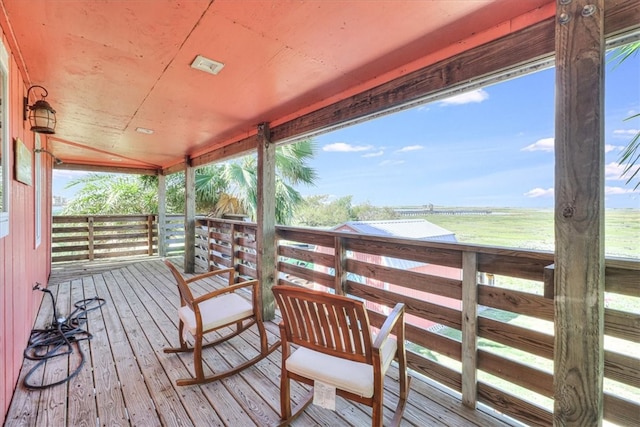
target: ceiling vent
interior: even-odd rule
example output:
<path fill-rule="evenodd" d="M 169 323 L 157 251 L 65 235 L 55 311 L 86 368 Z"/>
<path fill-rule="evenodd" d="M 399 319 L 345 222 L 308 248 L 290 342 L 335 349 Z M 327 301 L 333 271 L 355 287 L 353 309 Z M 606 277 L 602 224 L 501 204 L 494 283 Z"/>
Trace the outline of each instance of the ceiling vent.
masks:
<path fill-rule="evenodd" d="M 224 66 L 224 64 L 207 58 L 199 54 L 194 60 L 191 65 L 192 68 L 200 70 L 211 74 L 216 75 L 221 71 Z"/>

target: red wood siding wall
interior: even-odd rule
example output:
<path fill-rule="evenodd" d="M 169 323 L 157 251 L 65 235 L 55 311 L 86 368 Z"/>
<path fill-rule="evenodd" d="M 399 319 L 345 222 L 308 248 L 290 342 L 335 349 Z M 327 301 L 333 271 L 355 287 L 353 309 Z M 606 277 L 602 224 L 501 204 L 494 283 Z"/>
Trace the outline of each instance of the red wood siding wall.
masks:
<path fill-rule="evenodd" d="M 2 41 L 9 55 L 9 94 L 1 102 L 9 107 L 9 152 L 1 155 L 10 162 L 10 175 L 9 179 L 10 193 L 10 226 L 8 235 L 0 239 L 0 425 L 4 422 L 22 362 L 22 353 L 26 345 L 42 296 L 42 292 L 34 292 L 32 288 L 36 282 L 46 284 L 50 270 L 51 200 L 51 190 L 52 162 L 50 156 L 41 155 L 42 170 L 35 170 L 35 159 L 33 163 L 34 168 L 33 185 L 29 186 L 15 180 L 14 167 L 14 152 L 15 138 L 20 138 L 32 153 L 35 145 L 34 134 L 27 129 L 23 118 L 22 101 L 27 87 L 16 60 L 15 49 L 7 35 L 6 23 L 3 18 L 0 22 L 2 29 Z M 42 189 L 41 244 L 35 249 L 35 176 L 42 173 Z M 44 148 L 48 144 L 43 134 L 40 141 Z"/>

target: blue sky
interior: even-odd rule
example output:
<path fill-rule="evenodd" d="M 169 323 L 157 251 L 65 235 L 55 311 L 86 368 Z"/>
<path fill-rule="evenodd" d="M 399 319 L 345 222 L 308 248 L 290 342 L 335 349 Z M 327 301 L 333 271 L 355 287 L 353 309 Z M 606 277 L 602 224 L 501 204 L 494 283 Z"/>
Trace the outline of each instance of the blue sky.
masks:
<path fill-rule="evenodd" d="M 354 205 L 366 202 L 380 206 L 417 205 L 456 206 L 553 208 L 554 164 L 553 142 L 554 130 L 554 69 L 548 69 L 522 77 L 339 130 L 316 137 L 317 155 L 309 164 L 319 172 L 315 187 L 299 187 L 302 195 L 328 195 L 333 198 L 352 195 Z M 640 194 L 620 178 L 621 168 L 617 162 L 623 148 L 640 128 L 640 119 L 624 121 L 627 117 L 640 112 L 640 55 L 636 55 L 614 69 L 612 64 L 607 64 L 605 95 L 605 149 L 606 191 L 605 206 L 609 208 L 640 208 Z M 76 190 L 64 189 L 69 180 L 79 176 L 80 172 L 59 170 L 54 172 L 54 194 L 71 198 Z"/>
<path fill-rule="evenodd" d="M 319 173 L 316 187 L 299 187 L 304 196 L 322 194 L 333 197 L 352 196 L 354 204 L 366 202 L 380 206 L 415 205 L 517 207 L 553 208 L 554 178 L 554 69 L 547 69 L 539 72 L 367 122 L 316 137 L 318 152 L 311 164 Z M 620 177 L 621 169 L 617 162 L 621 151 L 640 127 L 640 119 L 624 121 L 626 117 L 640 112 L 640 56 L 635 56 L 614 69 L 607 63 L 605 95 L 606 193 L 606 207 L 640 207 L 640 195 Z"/>

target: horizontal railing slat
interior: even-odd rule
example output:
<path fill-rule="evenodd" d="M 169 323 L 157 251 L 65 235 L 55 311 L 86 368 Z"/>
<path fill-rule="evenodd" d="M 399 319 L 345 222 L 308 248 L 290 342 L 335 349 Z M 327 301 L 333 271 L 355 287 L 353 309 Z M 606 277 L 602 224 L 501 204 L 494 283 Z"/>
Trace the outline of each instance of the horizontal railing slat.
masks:
<path fill-rule="evenodd" d="M 634 402 L 608 393 L 604 393 L 603 399 L 604 419 L 621 426 L 640 426 L 640 411 L 637 400 Z"/>
<path fill-rule="evenodd" d="M 347 259 L 347 270 L 358 275 L 368 277 L 383 282 L 396 284 L 410 289 L 439 295 L 455 299 L 462 299 L 462 282 L 459 280 L 417 272 L 409 270 L 402 270 L 360 261 L 353 259 Z"/>
<path fill-rule="evenodd" d="M 386 291 L 375 287 L 354 282 L 348 281 L 348 293 L 360 298 L 377 303 L 392 307 L 398 302 L 404 303 L 406 313 L 418 316 L 424 319 L 456 329 L 460 330 L 461 326 L 461 311 L 431 303 L 418 299 Z"/>
<path fill-rule="evenodd" d="M 604 373 L 605 377 L 616 381 L 640 388 L 640 354 L 637 354 L 630 356 L 606 350 L 605 353 L 605 369 Z"/>
<path fill-rule="evenodd" d="M 278 248 L 278 255 L 285 257 L 294 259 L 327 267 L 333 267 L 335 264 L 335 259 L 333 255 L 320 252 L 315 252 L 311 250 L 307 250 L 285 245 L 280 245 Z"/>
<path fill-rule="evenodd" d="M 436 264 L 449 267 L 462 268 L 462 252 L 451 249 L 445 244 L 433 247 L 438 243 L 403 239 L 390 238 L 384 239 L 378 238 L 365 240 L 361 234 L 360 239 L 352 237 L 347 238 L 344 246 L 348 250 L 356 252 L 408 260 L 419 262 Z"/>
<path fill-rule="evenodd" d="M 478 336 L 484 338 L 489 339 L 498 343 L 531 353 L 535 355 L 549 359 L 553 359 L 554 337 L 540 332 L 491 319 L 482 316 L 478 318 Z"/>
<path fill-rule="evenodd" d="M 535 368 L 497 355 L 486 350 L 478 349 L 478 369 L 503 379 L 547 397 L 553 397 L 553 375 Z"/>
<path fill-rule="evenodd" d="M 544 320 L 553 321 L 554 317 L 554 307 L 553 300 L 546 299 L 542 296 L 520 291 L 511 290 L 499 287 L 484 285 L 478 285 L 478 302 L 482 305 L 529 316 L 539 318 Z"/>
<path fill-rule="evenodd" d="M 504 392 L 488 384 L 480 382 L 477 389 L 479 401 L 497 409 L 497 410 L 522 422 L 527 425 L 545 427 L 552 425 L 553 417 L 552 413 L 541 407 Z"/>
<path fill-rule="evenodd" d="M 635 343 L 640 343 L 640 314 L 625 312 L 607 308 L 605 311 L 605 334 L 619 338 L 631 341 Z"/>
<path fill-rule="evenodd" d="M 462 377 L 461 373 L 442 365 L 416 353 L 409 351 L 407 354 L 407 366 L 411 369 L 421 373 L 428 373 L 428 376 L 438 382 L 456 391 L 461 392 Z"/>

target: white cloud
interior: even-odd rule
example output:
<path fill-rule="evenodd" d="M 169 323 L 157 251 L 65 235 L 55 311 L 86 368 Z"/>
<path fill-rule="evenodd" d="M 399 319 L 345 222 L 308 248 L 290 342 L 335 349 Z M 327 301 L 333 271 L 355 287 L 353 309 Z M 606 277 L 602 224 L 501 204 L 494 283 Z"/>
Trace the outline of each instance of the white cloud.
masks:
<path fill-rule="evenodd" d="M 553 197 L 554 193 L 554 189 L 552 188 L 545 189 L 541 188 L 538 187 L 531 190 L 523 194 L 527 197 L 533 198 L 546 197 Z"/>
<path fill-rule="evenodd" d="M 385 151 L 381 150 L 380 151 L 369 153 L 362 155 L 362 157 L 366 158 L 377 157 L 381 156 L 385 153 L 383 152 Z"/>
<path fill-rule="evenodd" d="M 535 151 L 554 152 L 554 137 L 550 138 L 546 138 L 540 139 L 534 143 L 523 148 L 522 151 Z"/>
<path fill-rule="evenodd" d="M 397 153 L 413 151 L 422 150 L 424 147 L 420 145 L 412 145 L 410 146 L 405 146 L 395 152 Z"/>
<path fill-rule="evenodd" d="M 381 162 L 378 164 L 381 166 L 390 166 L 403 164 L 405 162 L 402 160 L 385 160 Z"/>
<path fill-rule="evenodd" d="M 626 137 L 632 137 L 639 133 L 640 131 L 639 129 L 618 129 L 613 131 L 613 134 L 617 136 Z"/>
<path fill-rule="evenodd" d="M 358 152 L 371 150 L 373 147 L 369 145 L 364 146 L 347 144 L 348 143 L 339 142 L 325 145 L 322 149 L 323 151 L 332 152 Z"/>
<path fill-rule="evenodd" d="M 638 193 L 638 191 L 636 190 L 623 188 L 621 187 L 615 187 L 605 186 L 605 195 L 614 195 L 631 194 Z"/>
<path fill-rule="evenodd" d="M 554 152 L 554 138 L 543 138 L 521 149 L 521 151 L 533 151 Z M 604 149 L 606 154 L 613 151 L 621 151 L 626 147 L 618 145 L 605 144 Z"/>
<path fill-rule="evenodd" d="M 489 98 L 489 94 L 482 89 L 477 89 L 472 91 L 453 96 L 440 101 L 440 105 L 461 105 L 471 103 L 479 103 Z"/>
<path fill-rule="evenodd" d="M 625 166 L 619 163 L 612 162 L 605 165 L 605 180 L 623 180 L 624 178 L 622 177 Z"/>
<path fill-rule="evenodd" d="M 608 144 L 605 144 L 605 153 L 608 153 L 614 151 L 621 151 L 625 148 L 624 146 L 620 146 Z"/>

